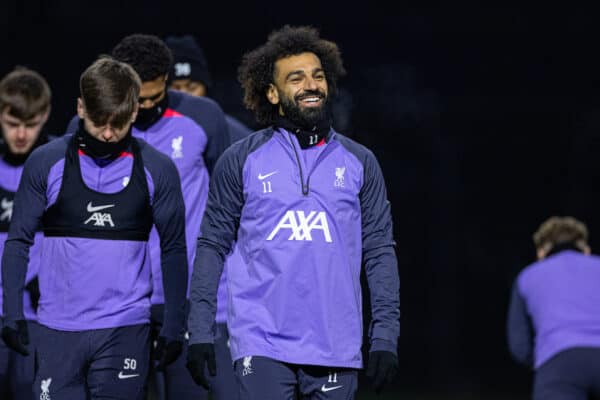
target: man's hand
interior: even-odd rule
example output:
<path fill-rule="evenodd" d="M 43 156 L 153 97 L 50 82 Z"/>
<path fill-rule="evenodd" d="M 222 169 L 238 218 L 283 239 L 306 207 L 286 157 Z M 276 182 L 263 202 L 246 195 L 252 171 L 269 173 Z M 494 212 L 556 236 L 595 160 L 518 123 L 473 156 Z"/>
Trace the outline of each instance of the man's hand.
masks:
<path fill-rule="evenodd" d="M 208 380 L 204 373 L 205 367 L 206 365 L 211 376 L 216 376 L 216 363 L 214 347 L 212 343 L 191 344 L 188 349 L 187 363 L 186 366 L 196 384 L 200 385 L 207 390 L 210 390 Z"/>
<path fill-rule="evenodd" d="M 371 380 L 377 394 L 379 394 L 386 383 L 390 383 L 398 372 L 398 361 L 397 357 L 394 353 L 387 351 L 374 351 L 369 353 L 368 367 L 366 373 L 367 377 Z"/>
<path fill-rule="evenodd" d="M 21 354 L 25 356 L 29 356 L 29 352 L 26 346 L 29 344 L 29 338 L 27 325 L 27 321 L 23 320 L 19 320 L 15 322 L 17 328 L 15 329 L 6 325 L 2 330 L 2 338 L 8 347 Z"/>
<path fill-rule="evenodd" d="M 181 341 L 172 340 L 168 340 L 163 336 L 159 336 L 156 342 L 156 346 L 153 353 L 156 360 L 158 360 L 158 364 L 156 368 L 159 371 L 164 371 L 167 365 L 171 364 L 179 357 L 182 352 L 183 345 Z"/>

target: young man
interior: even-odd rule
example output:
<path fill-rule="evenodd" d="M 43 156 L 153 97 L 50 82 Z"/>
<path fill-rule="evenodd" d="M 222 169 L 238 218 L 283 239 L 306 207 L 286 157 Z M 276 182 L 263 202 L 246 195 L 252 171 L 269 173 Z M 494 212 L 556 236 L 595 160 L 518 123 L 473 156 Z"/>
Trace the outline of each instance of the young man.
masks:
<path fill-rule="evenodd" d="M 212 86 L 212 81 L 206 58 L 202 49 L 191 35 L 185 35 L 180 37 L 170 36 L 165 39 L 165 42 L 173 54 L 173 63 L 170 75 L 170 89 L 177 90 L 195 96 L 207 96 Z M 225 116 L 232 143 L 249 135 L 252 131 L 239 121 L 230 115 Z"/>
<path fill-rule="evenodd" d="M 163 41 L 156 36 L 135 34 L 126 37 L 117 44 L 112 52 L 113 57 L 132 66 L 141 77 L 142 83 L 139 114 L 134 124 L 133 136 L 142 138 L 172 159 L 176 166 L 180 176 L 186 211 L 186 232 L 190 280 L 198 233 L 207 198 L 209 176 L 217 159 L 230 144 L 230 139 L 223 111 L 214 101 L 205 97 L 198 97 L 167 89 L 168 73 L 172 63 L 172 54 Z M 192 381 L 185 368 L 183 357 L 164 371 L 166 399 L 197 399 L 206 398 L 207 394 Z M 160 329 L 162 309 L 164 298 L 160 289 L 162 282 L 160 266 L 160 243 L 154 231 L 150 239 L 150 259 L 155 287 L 152 298 L 155 332 Z M 184 354 L 188 348 L 184 343 Z"/>
<path fill-rule="evenodd" d="M 0 130 L 2 139 L 0 165 L 0 254 L 2 254 L 10 223 L 12 218 L 14 199 L 26 159 L 34 149 L 47 140 L 46 135 L 42 134 L 42 129 L 49 116 L 51 105 L 51 91 L 45 79 L 38 73 L 26 68 L 18 67 L 0 80 Z M 32 388 L 34 377 L 34 358 L 21 355 L 7 347 L 0 340 L 0 399 L 14 399 L 29 398 L 33 395 Z M 36 318 L 35 311 L 39 294 L 36 276 L 41 257 L 41 233 L 37 232 L 30 252 L 26 278 L 26 291 L 23 297 L 23 306 L 24 316 L 31 328 Z M 0 294 L 0 304 L 2 304 L 2 299 Z"/>
<path fill-rule="evenodd" d="M 583 223 L 571 217 L 552 217 L 543 223 L 533 236 L 537 254 L 538 261 L 524 269 L 517 277 L 513 289 L 507 324 L 509 350 L 516 360 L 533 368 L 535 372 L 533 400 L 587 399 L 590 394 L 595 398 L 600 396 L 600 303 L 600 258 L 590 254 L 591 250 L 588 244 L 588 230 Z"/>
<path fill-rule="evenodd" d="M 29 251 L 36 230 L 41 223 L 44 234 L 43 247 L 44 261 L 39 270 L 40 298 L 38 312 L 39 331 L 36 335 L 36 360 L 38 367 L 34 385 L 35 397 L 42 399 L 135 399 L 141 392 L 149 365 L 149 326 L 152 283 L 146 255 L 150 230 L 154 224 L 160 236 L 165 299 L 164 325 L 159 336 L 164 345 L 161 355 L 161 364 L 172 362 L 181 352 L 184 326 L 187 277 L 184 207 L 177 170 L 169 159 L 141 140 L 131 137 L 131 124 L 136 118 L 141 81 L 130 65 L 103 57 L 93 63 L 81 76 L 77 110 L 80 121 L 76 132 L 40 147 L 27 160 L 15 199 L 12 221 L 2 260 L 5 322 L 2 336 L 7 345 L 22 354 L 27 355 L 27 326 L 23 324 L 22 295 Z"/>
<path fill-rule="evenodd" d="M 306 399 L 353 399 L 357 385 L 357 371 L 361 366 L 362 315 L 360 273 L 363 262 L 371 294 L 373 321 L 369 330 L 371 343 L 367 374 L 374 378 L 377 392 L 396 373 L 399 326 L 399 280 L 393 240 L 390 208 L 382 175 L 376 159 L 369 150 L 332 130 L 328 110 L 329 99 L 335 92 L 337 79 L 345 72 L 337 45 L 320 38 L 317 31 L 308 27 L 286 27 L 270 35 L 266 44 L 244 56 L 239 78 L 245 90 L 245 103 L 256 115 L 259 122 L 274 125 L 230 146 L 215 168 L 197 250 L 191 289 L 190 336 L 188 368 L 197 383 L 207 386 L 204 368 L 215 374 L 213 335 L 217 288 L 224 261 L 235 239 L 241 260 L 229 263 L 227 281 L 229 291 L 228 318 L 231 351 L 242 399 L 291 399 L 297 391 Z"/>

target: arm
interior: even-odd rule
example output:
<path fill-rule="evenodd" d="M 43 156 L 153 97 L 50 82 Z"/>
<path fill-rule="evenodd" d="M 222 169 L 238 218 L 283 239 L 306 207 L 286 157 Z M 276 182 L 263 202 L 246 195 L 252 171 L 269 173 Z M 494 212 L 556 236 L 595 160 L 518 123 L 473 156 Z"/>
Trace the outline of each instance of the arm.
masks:
<path fill-rule="evenodd" d="M 35 233 L 40 225 L 40 221 L 45 209 L 46 203 L 47 169 L 39 151 L 35 151 L 29 158 L 25 164 L 22 176 L 14 201 L 13 215 L 2 258 L 3 309 L 5 326 L 16 328 L 16 321 L 24 319 L 23 310 L 23 294 L 29 257 L 29 250 L 34 241 Z"/>
<path fill-rule="evenodd" d="M 184 332 L 188 269 L 187 262 L 185 234 L 185 209 L 179 176 L 175 167 L 170 160 L 165 158 L 161 164 L 162 167 L 153 179 L 155 180 L 155 190 L 152 203 L 154 223 L 160 238 L 161 254 L 161 266 L 165 298 L 164 321 L 160 335 L 168 339 L 181 341 Z"/>
<path fill-rule="evenodd" d="M 513 286 L 509 308 L 507 323 L 507 335 L 509 350 L 514 359 L 523 365 L 533 366 L 533 349 L 534 331 L 532 322 L 527 311 L 526 305 L 519 291 L 518 285 L 516 282 Z"/>
<path fill-rule="evenodd" d="M 226 149 L 230 146 L 232 142 L 230 133 L 225 119 L 225 115 L 219 105 L 213 102 L 214 104 L 211 110 L 213 117 L 212 121 L 206 124 L 207 144 L 204 154 L 204 158 L 209 174 L 212 176 L 217 161 Z"/>
<path fill-rule="evenodd" d="M 211 179 L 207 204 L 201 227 L 202 236 L 198 240 L 197 250 L 194 265 L 190 295 L 190 313 L 188 323 L 190 335 L 190 344 L 201 343 L 213 343 L 213 331 L 215 319 L 218 286 L 226 255 L 230 252 L 232 244 L 236 237 L 243 205 L 243 196 L 242 167 L 239 146 L 232 146 L 219 160 Z"/>
<path fill-rule="evenodd" d="M 369 329 L 370 351 L 387 351 L 397 354 L 397 342 L 399 334 L 399 276 L 396 256 L 394 250 L 394 245 L 390 207 L 387 197 L 384 179 L 379 166 L 374 156 L 369 152 L 364 165 L 364 184 L 359 195 L 361 204 L 362 216 L 362 228 L 363 258 L 371 300 L 372 321 Z"/>

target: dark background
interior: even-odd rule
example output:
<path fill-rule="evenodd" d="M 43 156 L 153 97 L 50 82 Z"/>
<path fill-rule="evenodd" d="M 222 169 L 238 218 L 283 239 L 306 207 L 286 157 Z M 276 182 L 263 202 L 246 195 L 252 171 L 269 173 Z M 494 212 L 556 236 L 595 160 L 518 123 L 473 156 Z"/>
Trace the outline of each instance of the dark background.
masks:
<path fill-rule="evenodd" d="M 320 28 L 323 37 L 339 43 L 349 75 L 340 84 L 352 97 L 352 126 L 346 132 L 373 150 L 382 166 L 392 204 L 401 280 L 401 371 L 392 392 L 406 394 L 402 398 L 472 398 L 525 398 L 529 394 L 531 373 L 510 360 L 505 340 L 505 319 L 510 288 L 517 273 L 535 258 L 531 234 L 550 215 L 572 215 L 589 223 L 592 249 L 600 247 L 600 215 L 595 206 L 598 201 L 596 155 L 600 147 L 600 98 L 596 95 L 600 84 L 599 30 L 594 9 L 549 7 L 488 7 L 453 4 L 436 8 L 414 8 L 399 4 L 315 2 L 257 2 L 240 5 L 232 2 L 132 1 L 110 2 L 7 0 L 0 2 L 0 75 L 20 63 L 45 74 L 53 91 L 53 111 L 47 130 L 60 135 L 75 110 L 79 74 L 101 53 L 107 53 L 126 34 L 139 32 L 159 35 L 193 33 L 204 49 L 216 84 L 212 94 L 226 110 L 252 126 L 251 116 L 243 110 L 235 74 L 243 53 L 263 43 L 268 33 L 284 24 L 309 24 Z"/>

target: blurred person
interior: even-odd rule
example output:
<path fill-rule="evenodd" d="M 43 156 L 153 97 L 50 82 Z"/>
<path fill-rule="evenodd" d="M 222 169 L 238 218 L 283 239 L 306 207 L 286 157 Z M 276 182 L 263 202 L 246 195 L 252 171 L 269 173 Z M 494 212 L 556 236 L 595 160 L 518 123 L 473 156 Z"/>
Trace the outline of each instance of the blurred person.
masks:
<path fill-rule="evenodd" d="M 184 330 L 187 281 L 187 261 L 185 237 L 185 210 L 177 171 L 171 160 L 143 141 L 132 137 L 131 126 L 137 115 L 141 81 L 130 65 L 108 58 L 100 58 L 86 69 L 80 77 L 80 97 L 77 102 L 78 126 L 74 134 L 64 136 L 36 149 L 27 159 L 14 201 L 13 215 L 2 259 L 2 279 L 4 298 L 4 323 L 2 338 L 9 347 L 26 356 L 32 352 L 28 345 L 28 330 L 24 320 L 22 297 L 28 258 L 36 229 L 41 223 L 44 235 L 42 243 L 43 262 L 38 273 L 40 292 L 35 350 L 37 369 L 34 385 L 35 399 L 136 399 L 141 393 L 149 367 L 151 272 L 146 254 L 152 225 L 160 233 L 165 300 L 164 322 L 159 337 L 165 344 L 160 356 L 162 366 L 172 362 L 181 352 Z"/>
<path fill-rule="evenodd" d="M 173 62 L 170 74 L 170 88 L 176 90 L 184 92 L 194 96 L 208 96 L 213 85 L 206 58 L 202 49 L 191 35 L 185 35 L 180 37 L 174 36 L 169 36 L 164 41 L 173 53 Z M 225 115 L 232 143 L 249 135 L 252 131 L 239 121 L 230 115 Z"/>
<path fill-rule="evenodd" d="M 209 98 L 192 96 L 181 92 L 167 89 L 168 74 L 172 63 L 172 53 L 161 39 L 152 35 L 134 34 L 124 38 L 112 49 L 112 54 L 117 60 L 128 63 L 141 76 L 140 110 L 134 124 L 133 135 L 141 138 L 172 159 L 179 173 L 186 211 L 186 230 L 188 265 L 188 279 L 191 279 L 193 261 L 196 249 L 196 244 L 208 192 L 209 176 L 216 161 L 231 142 L 224 114 L 218 104 Z M 181 358 L 159 375 L 164 377 L 164 391 L 167 399 L 206 398 L 207 394 L 192 381 L 185 367 L 185 358 Z M 152 296 L 153 314 L 153 325 L 155 334 L 160 330 L 164 298 L 161 290 L 160 245 L 158 236 L 154 230 L 150 240 L 150 260 L 155 288 Z M 223 342 L 227 340 L 224 333 L 220 337 Z M 163 344 L 157 342 L 157 348 L 161 348 Z M 184 354 L 188 350 L 184 342 Z"/>
<path fill-rule="evenodd" d="M 51 108 L 51 93 L 48 83 L 38 72 L 22 67 L 17 67 L 0 81 L 0 129 L 1 135 L 0 154 L 0 256 L 3 251 L 13 213 L 14 198 L 23 170 L 23 165 L 33 150 L 47 141 L 48 137 L 42 130 L 49 116 Z M 34 363 L 33 357 L 25 357 L 8 347 L 0 340 L 0 399 L 24 399 L 33 397 Z M 24 317 L 31 331 L 35 331 L 36 310 L 39 297 L 39 289 L 36 276 L 41 258 L 41 233 L 36 231 L 34 243 L 31 247 L 27 269 L 23 299 L 23 307 Z M 1 315 L 2 296 L 0 296 L 0 317 Z"/>
<path fill-rule="evenodd" d="M 507 328 L 509 349 L 515 360 L 535 369 L 533 400 L 586 399 L 593 395 L 597 399 L 600 395 L 600 291 L 600 258 L 592 254 L 588 242 L 588 230 L 584 223 L 571 217 L 558 217 L 554 216 L 543 222 L 533 236 L 538 261 L 526 267 L 515 280 L 508 315 Z"/>
<path fill-rule="evenodd" d="M 286 26 L 271 34 L 265 44 L 245 55 L 239 70 L 239 78 L 245 91 L 245 105 L 255 113 L 259 123 L 271 126 L 233 144 L 219 160 L 212 179 L 195 260 L 190 297 L 188 370 L 199 385 L 210 386 L 204 368 L 212 375 L 218 373 L 215 359 L 214 328 L 219 280 L 225 260 L 235 240 L 240 254 L 240 262 L 228 261 L 227 278 L 229 297 L 227 322 L 234 369 L 242 399 L 292 399 L 296 393 L 307 399 L 353 399 L 356 393 L 358 370 L 363 367 L 361 350 L 363 326 L 360 275 L 363 262 L 370 291 L 373 317 L 369 328 L 370 348 L 367 372 L 378 392 L 397 372 L 397 341 L 399 333 L 399 279 L 393 239 L 390 207 L 382 174 L 376 158 L 368 149 L 331 129 L 329 99 L 336 92 L 338 78 L 345 73 L 337 44 L 320 38 L 315 28 Z"/>

